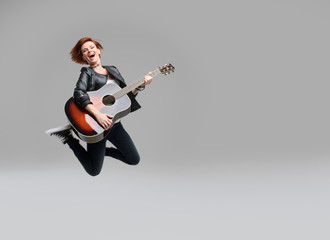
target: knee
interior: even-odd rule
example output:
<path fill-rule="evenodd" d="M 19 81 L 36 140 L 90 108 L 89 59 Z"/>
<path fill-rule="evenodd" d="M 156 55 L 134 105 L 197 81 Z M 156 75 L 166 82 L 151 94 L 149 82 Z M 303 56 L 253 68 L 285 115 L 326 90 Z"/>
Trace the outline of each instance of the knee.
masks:
<path fill-rule="evenodd" d="M 90 176 L 95 177 L 99 175 L 99 173 L 89 173 Z"/>
<path fill-rule="evenodd" d="M 94 169 L 86 172 L 89 174 L 89 175 L 94 177 L 100 174 L 101 170 L 102 169 L 96 170 L 98 169 Z"/>
<path fill-rule="evenodd" d="M 127 164 L 131 165 L 135 165 L 139 164 L 140 160 L 140 156 L 138 155 L 135 156 L 128 159 Z"/>

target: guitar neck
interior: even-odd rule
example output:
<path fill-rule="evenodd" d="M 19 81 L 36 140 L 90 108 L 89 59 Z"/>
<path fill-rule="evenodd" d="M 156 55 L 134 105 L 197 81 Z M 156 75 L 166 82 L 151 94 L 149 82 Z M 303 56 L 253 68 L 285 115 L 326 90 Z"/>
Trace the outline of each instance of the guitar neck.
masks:
<path fill-rule="evenodd" d="M 112 95 L 117 99 L 118 99 L 130 92 L 134 89 L 140 86 L 144 83 L 144 76 L 136 81 L 128 85 L 120 90 L 114 94 Z M 158 69 L 155 70 L 149 74 L 147 74 L 153 78 L 160 74 L 162 72 Z"/>

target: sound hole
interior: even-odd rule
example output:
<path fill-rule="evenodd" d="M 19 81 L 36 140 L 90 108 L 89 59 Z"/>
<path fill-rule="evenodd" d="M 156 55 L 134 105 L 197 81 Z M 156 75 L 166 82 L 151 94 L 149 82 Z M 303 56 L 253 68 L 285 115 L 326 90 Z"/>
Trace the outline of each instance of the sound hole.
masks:
<path fill-rule="evenodd" d="M 103 97 L 102 101 L 104 105 L 108 106 L 112 106 L 115 102 L 116 101 L 114 96 L 110 95 L 107 95 Z"/>

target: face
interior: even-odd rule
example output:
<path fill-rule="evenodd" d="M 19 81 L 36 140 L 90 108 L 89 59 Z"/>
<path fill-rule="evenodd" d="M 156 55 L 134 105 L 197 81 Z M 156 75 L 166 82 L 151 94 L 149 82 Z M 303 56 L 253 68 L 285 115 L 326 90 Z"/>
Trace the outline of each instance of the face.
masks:
<path fill-rule="evenodd" d="M 95 45 L 92 41 L 89 41 L 85 43 L 81 46 L 81 50 L 83 57 L 83 59 L 89 63 L 87 64 L 94 65 L 92 64 L 97 64 L 100 60 L 100 51 Z"/>

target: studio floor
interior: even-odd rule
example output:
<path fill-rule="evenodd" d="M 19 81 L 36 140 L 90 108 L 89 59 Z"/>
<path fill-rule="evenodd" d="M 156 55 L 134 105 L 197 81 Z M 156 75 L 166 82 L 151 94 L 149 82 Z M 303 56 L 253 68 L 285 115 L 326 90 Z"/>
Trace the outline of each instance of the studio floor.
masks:
<path fill-rule="evenodd" d="M 287 159 L 286 163 L 259 159 L 244 161 L 244 159 L 214 159 L 208 162 L 208 166 L 203 165 L 203 159 L 191 166 L 176 165 L 174 161 L 162 166 L 148 165 L 149 159 L 137 166 L 131 167 L 115 161 L 105 163 L 101 176 L 89 177 L 77 163 L 68 158 L 41 168 L 8 168 L 0 174 L 1 201 L 0 208 L 2 229 L 0 235 L 1 239 L 11 240 L 22 239 L 55 239 L 162 239 L 251 239 L 255 240 L 302 239 L 328 239 L 330 235 L 328 231 L 329 213 L 329 170 L 324 168 L 325 160 L 319 159 L 314 164 L 304 161 L 298 166 L 296 159 Z"/>

